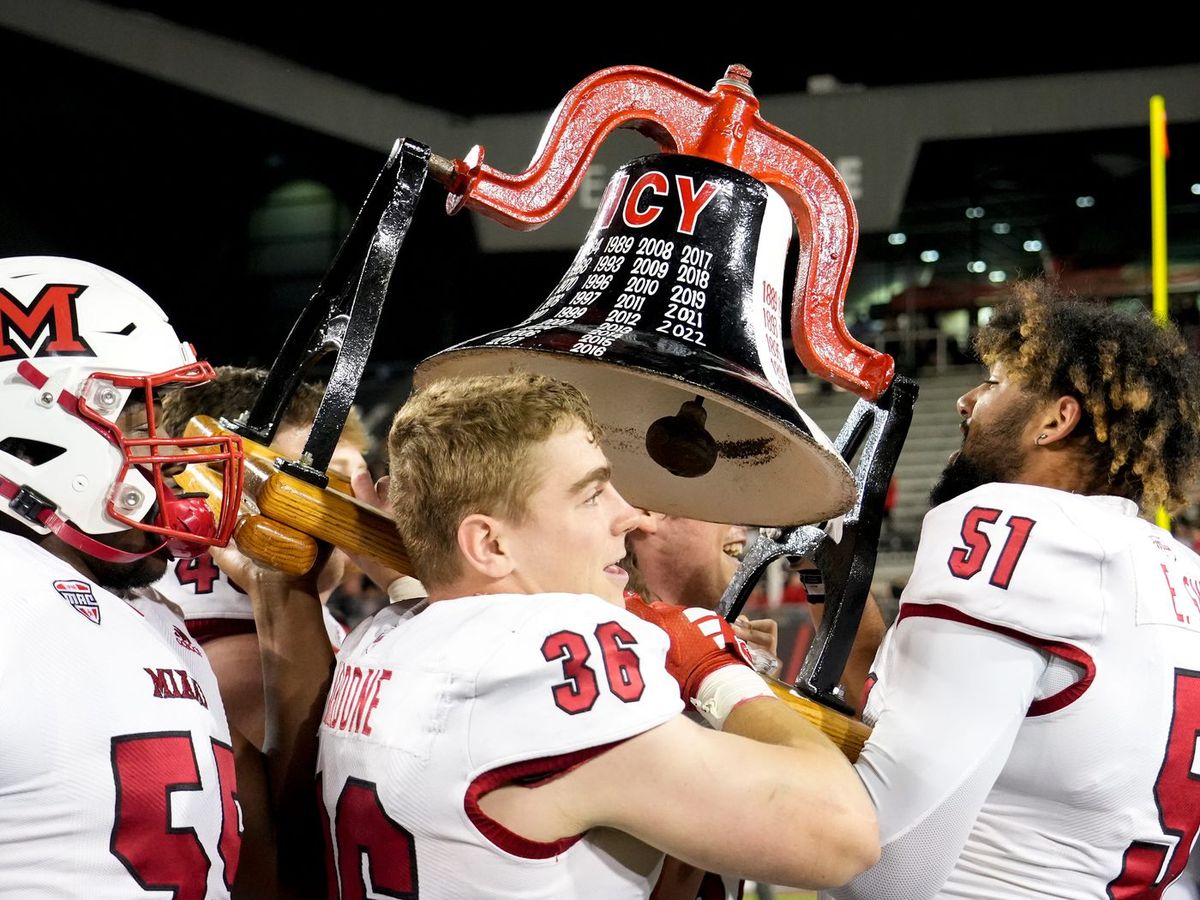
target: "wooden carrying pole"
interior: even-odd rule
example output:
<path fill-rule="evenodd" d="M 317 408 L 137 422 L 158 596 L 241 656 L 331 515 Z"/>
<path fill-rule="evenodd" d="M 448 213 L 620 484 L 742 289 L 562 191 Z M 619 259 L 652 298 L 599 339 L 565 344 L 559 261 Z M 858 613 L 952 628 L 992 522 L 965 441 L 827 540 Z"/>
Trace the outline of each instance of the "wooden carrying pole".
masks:
<path fill-rule="evenodd" d="M 323 489 L 276 469 L 278 453 L 243 436 L 245 458 L 244 515 L 234 534 L 240 550 L 262 563 L 294 575 L 306 573 L 317 559 L 317 540 L 332 544 L 352 555 L 369 556 L 403 575 L 412 574 L 412 567 L 391 518 L 353 498 L 346 477 L 330 472 L 329 487 Z M 210 506 L 220 503 L 221 478 L 203 465 L 190 465 L 176 478 L 186 489 L 207 492 Z M 184 433 L 188 437 L 207 437 L 230 434 L 209 416 L 198 416 L 189 421 Z"/>
<path fill-rule="evenodd" d="M 314 538 L 286 525 L 271 520 L 255 512 L 249 503 L 243 502 L 234 536 L 240 550 L 250 557 L 294 576 L 303 575 L 311 569 L 317 557 L 318 547 Z M 175 476 L 176 482 L 188 492 L 205 493 L 207 503 L 216 513 L 222 501 L 224 484 L 220 475 L 205 464 L 191 464 Z"/>
<path fill-rule="evenodd" d="M 793 687 L 774 679 L 764 677 L 773 692 L 817 728 L 839 748 L 851 763 L 856 762 L 872 730 L 860 721 L 800 694 Z"/>

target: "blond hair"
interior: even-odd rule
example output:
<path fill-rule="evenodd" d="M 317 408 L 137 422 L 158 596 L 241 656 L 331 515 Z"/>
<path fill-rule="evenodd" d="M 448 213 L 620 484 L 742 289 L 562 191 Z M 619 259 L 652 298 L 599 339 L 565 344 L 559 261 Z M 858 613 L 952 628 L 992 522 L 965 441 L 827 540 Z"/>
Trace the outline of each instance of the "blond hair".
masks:
<path fill-rule="evenodd" d="M 599 440 L 599 428 L 586 398 L 577 388 L 555 379 L 528 372 L 501 376 L 479 376 L 448 379 L 432 383 L 412 396 L 395 417 L 388 437 L 392 504 L 397 525 L 419 578 L 428 587 L 448 584 L 461 573 L 457 541 L 458 527 L 466 516 L 479 513 L 521 522 L 527 511 L 526 500 L 537 487 L 539 473 L 533 468 L 530 451 L 557 431 L 579 423 Z"/>

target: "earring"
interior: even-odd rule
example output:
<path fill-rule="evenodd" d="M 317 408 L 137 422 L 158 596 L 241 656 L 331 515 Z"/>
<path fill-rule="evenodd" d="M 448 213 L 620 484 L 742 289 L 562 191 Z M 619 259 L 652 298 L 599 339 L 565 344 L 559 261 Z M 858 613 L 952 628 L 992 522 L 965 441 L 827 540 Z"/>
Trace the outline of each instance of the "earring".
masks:
<path fill-rule="evenodd" d="M 1048 436 L 1045 432 L 1038 435 L 1035 441 L 1035 445 L 1040 446 L 1042 445 L 1042 443 Z"/>

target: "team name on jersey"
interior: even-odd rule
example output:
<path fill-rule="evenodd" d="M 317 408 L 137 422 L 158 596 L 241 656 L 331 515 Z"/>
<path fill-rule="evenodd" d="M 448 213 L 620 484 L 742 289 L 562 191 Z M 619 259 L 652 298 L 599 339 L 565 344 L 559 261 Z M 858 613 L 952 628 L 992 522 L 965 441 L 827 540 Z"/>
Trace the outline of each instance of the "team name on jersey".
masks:
<path fill-rule="evenodd" d="M 324 712 L 323 724 L 330 729 L 371 736 L 370 718 L 379 704 L 382 685 L 392 677 L 392 670 L 356 666 L 341 662 L 337 669 Z"/>
<path fill-rule="evenodd" d="M 152 681 L 154 698 L 167 699 L 187 699 L 195 701 L 207 708 L 209 704 L 199 683 L 184 669 L 154 668 L 145 667 L 144 671 L 149 675 Z"/>

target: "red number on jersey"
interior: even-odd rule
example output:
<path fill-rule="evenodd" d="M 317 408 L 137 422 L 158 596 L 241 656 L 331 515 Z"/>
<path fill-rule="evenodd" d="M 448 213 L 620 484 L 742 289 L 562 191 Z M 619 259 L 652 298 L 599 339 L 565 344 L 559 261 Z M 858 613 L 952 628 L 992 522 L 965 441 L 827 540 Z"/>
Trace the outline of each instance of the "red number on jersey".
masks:
<path fill-rule="evenodd" d="M 1003 512 L 994 508 L 974 507 L 965 515 L 960 533 L 967 546 L 952 549 L 947 563 L 952 575 L 962 579 L 969 579 L 981 572 L 991 551 L 991 540 L 979 527 L 983 524 L 995 524 Z M 1010 516 L 1006 523 L 1010 533 L 1004 544 L 989 581 L 993 585 L 1002 589 L 1008 589 L 1016 566 L 1024 550 L 1036 520 L 1018 516 Z"/>
<path fill-rule="evenodd" d="M 586 663 L 591 655 L 585 639 L 580 634 L 564 630 L 551 635 L 543 642 L 542 653 L 547 662 L 561 660 L 566 681 L 556 685 L 552 689 L 556 706 L 572 715 L 591 710 L 599 696 L 596 674 Z M 626 703 L 639 701 L 646 687 L 640 672 L 640 659 L 632 648 L 637 643 L 635 638 L 619 623 L 612 621 L 598 625 L 595 634 L 601 648 L 606 677 L 611 693 Z"/>
<path fill-rule="evenodd" d="M 592 670 L 585 665 L 590 653 L 585 640 L 581 635 L 568 631 L 561 631 L 546 637 L 541 649 L 546 662 L 561 660 L 565 681 L 554 686 L 552 691 L 556 705 L 565 712 L 572 715 L 588 711 L 594 706 L 599 694 L 596 677 Z"/>
<path fill-rule="evenodd" d="M 951 551 L 948 563 L 951 573 L 959 578 L 968 579 L 979 573 L 991 548 L 991 542 L 987 535 L 978 529 L 981 523 L 995 523 L 1001 514 L 1001 510 L 986 508 L 974 507 L 965 516 L 961 530 L 961 536 L 967 544 L 967 548 L 956 547 Z"/>
<path fill-rule="evenodd" d="M 175 568 L 175 576 L 180 584 L 186 586 L 193 586 L 193 592 L 198 595 L 206 595 L 213 592 L 213 588 L 220 575 L 220 571 L 207 552 L 200 556 L 190 559 L 181 559 L 177 561 Z"/>
<path fill-rule="evenodd" d="M 218 853 L 224 865 L 224 881 L 227 888 L 232 889 L 240 857 L 241 837 L 240 828 L 241 814 L 238 794 L 236 788 L 236 768 L 233 748 L 213 739 L 212 745 L 216 762 L 222 802 L 222 829 L 218 847 Z"/>
<path fill-rule="evenodd" d="M 337 802 L 333 824 L 329 820 L 322 797 L 320 805 L 326 832 L 328 896 L 332 900 L 364 900 L 369 896 L 418 900 L 417 866 L 414 842 L 410 832 L 387 815 L 379 799 L 376 784 L 349 777 Z M 332 854 L 334 843 L 337 847 L 336 879 Z M 322 776 L 318 775 L 318 791 L 321 790 Z M 365 878 L 363 870 L 364 856 L 367 862 Z"/>
<path fill-rule="evenodd" d="M 171 820 L 171 796 L 177 791 L 203 790 L 190 732 L 123 735 L 112 738 L 112 762 L 116 787 L 116 808 L 110 849 L 144 890 L 173 890 L 175 900 L 205 900 L 210 860 L 193 827 L 176 827 Z M 240 847 L 233 768 L 233 750 L 213 739 L 212 748 L 217 766 L 223 818 L 218 852 L 225 865 L 224 880 L 227 887 L 232 885 L 236 872 Z"/>
<path fill-rule="evenodd" d="M 324 799 L 323 772 L 317 772 L 316 789 L 317 803 L 320 815 L 325 853 L 326 895 L 329 900 L 339 900 L 340 895 L 338 874 L 336 870 L 336 860 L 334 855 L 332 825 Z"/>
<path fill-rule="evenodd" d="M 631 647 L 637 643 L 635 638 L 617 622 L 609 622 L 597 626 L 595 633 L 600 645 L 605 665 L 606 676 L 611 692 L 625 703 L 638 701 L 644 692 L 645 684 L 640 672 L 640 660 Z"/>
<path fill-rule="evenodd" d="M 1200 828 L 1200 672 L 1176 669 L 1173 716 L 1164 758 L 1153 790 L 1164 838 L 1161 842 L 1134 841 L 1126 851 L 1121 874 L 1108 885 L 1108 897 L 1112 900 L 1158 900 L 1167 886 L 1181 874 L 1188 860 L 1188 854 Z"/>

